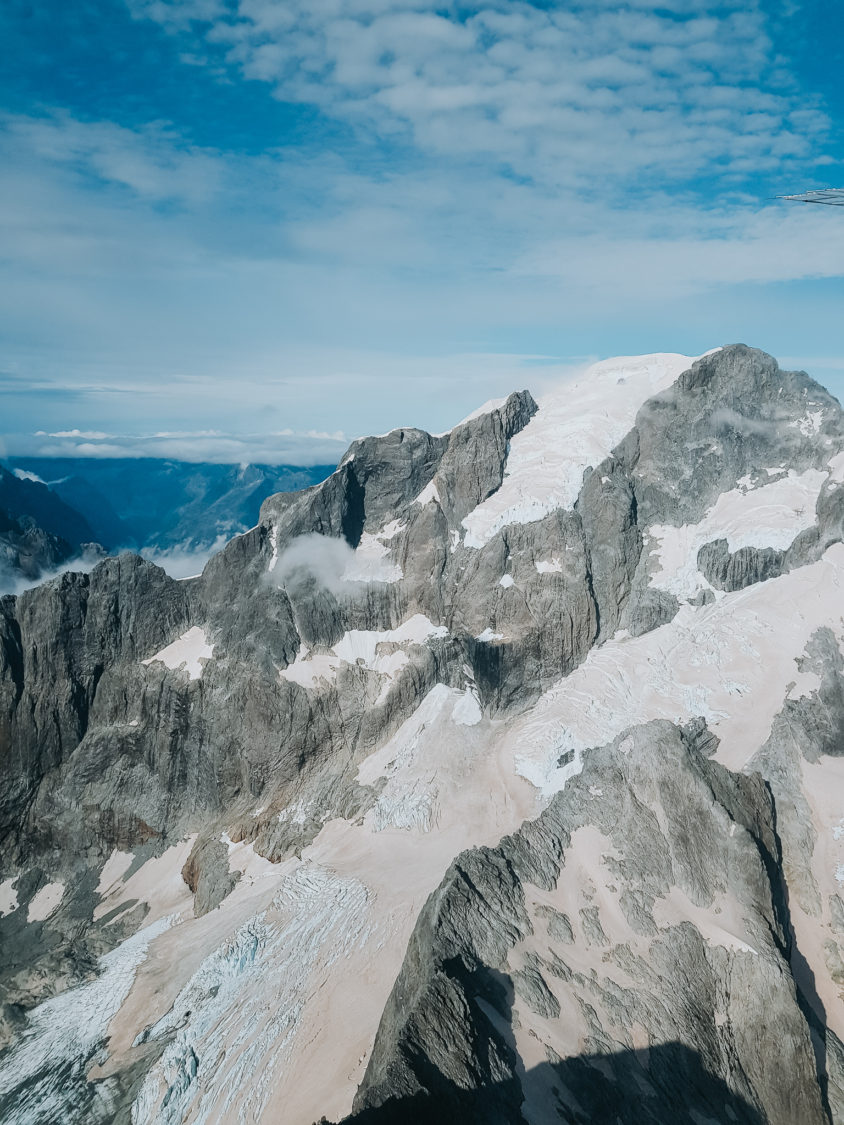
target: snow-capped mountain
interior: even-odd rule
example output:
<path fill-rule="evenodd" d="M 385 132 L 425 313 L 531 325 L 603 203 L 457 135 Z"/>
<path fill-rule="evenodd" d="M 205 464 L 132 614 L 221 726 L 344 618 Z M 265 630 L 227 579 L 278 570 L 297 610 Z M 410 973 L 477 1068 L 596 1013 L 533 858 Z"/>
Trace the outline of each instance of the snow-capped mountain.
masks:
<path fill-rule="evenodd" d="M 526 390 L 483 408 L 443 436 L 408 428 L 354 442 L 335 473 L 315 487 L 267 499 L 258 525 L 213 557 L 200 578 L 179 582 L 137 556 L 122 556 L 0 602 L 0 732 L 5 784 L 0 795 L 0 931 L 5 1052 L 0 1057 L 0 1118 L 16 1123 L 411 1122 L 737 1122 L 785 1125 L 844 1122 L 844 424 L 839 404 L 806 374 L 781 371 L 772 357 L 737 344 L 697 358 L 663 355 L 608 360 L 537 404 Z"/>

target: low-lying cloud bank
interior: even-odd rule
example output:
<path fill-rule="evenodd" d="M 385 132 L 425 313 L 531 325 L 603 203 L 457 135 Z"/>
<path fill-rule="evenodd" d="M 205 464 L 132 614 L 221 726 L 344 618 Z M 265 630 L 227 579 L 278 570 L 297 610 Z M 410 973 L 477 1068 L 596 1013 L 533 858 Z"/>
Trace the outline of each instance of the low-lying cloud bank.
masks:
<path fill-rule="evenodd" d="M 4 563 L 0 563 L 0 596 L 10 595 L 17 596 L 28 590 L 51 580 L 67 572 L 88 573 L 102 560 L 98 557 L 77 557 L 64 563 L 59 567 L 43 572 L 38 578 L 29 578 L 10 568 Z"/>
<path fill-rule="evenodd" d="M 221 550 L 232 536 L 221 534 L 210 544 L 203 546 L 191 546 L 184 544 L 168 548 L 143 548 L 140 553 L 143 557 L 161 567 L 173 578 L 184 579 L 200 575 L 210 558 Z"/>
<path fill-rule="evenodd" d="M 221 550 L 233 536 L 221 534 L 212 543 L 196 546 L 184 544 L 168 548 L 144 548 L 139 552 L 143 558 L 161 567 L 171 578 L 184 579 L 200 575 L 210 558 Z M 109 556 L 78 556 L 57 567 L 44 572 L 37 578 L 26 577 L 0 560 L 0 596 L 11 595 L 15 596 L 69 572 L 90 573 L 99 562 Z M 114 551 L 114 555 L 122 552 Z"/>
<path fill-rule="evenodd" d="M 12 433 L 1 435 L 6 456 L 103 458 L 145 458 L 227 464 L 253 464 L 306 466 L 336 464 L 350 443 L 341 431 L 315 431 L 295 432 L 288 429 L 262 434 L 231 434 L 216 430 L 188 431 L 165 431 L 142 435 L 127 435 L 73 429 L 49 432 L 41 430 L 33 433 Z"/>

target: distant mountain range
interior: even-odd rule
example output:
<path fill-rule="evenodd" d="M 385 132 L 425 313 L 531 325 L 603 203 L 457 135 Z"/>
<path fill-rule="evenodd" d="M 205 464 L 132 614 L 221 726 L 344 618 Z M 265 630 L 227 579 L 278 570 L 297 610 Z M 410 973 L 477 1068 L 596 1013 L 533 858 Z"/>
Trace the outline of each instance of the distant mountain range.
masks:
<path fill-rule="evenodd" d="M 95 542 L 96 534 L 84 516 L 43 483 L 29 479 L 22 479 L 0 466 L 0 583 L 9 577 L 26 580 L 33 580 L 58 567 L 75 555 L 84 555 L 87 545 Z"/>
<path fill-rule="evenodd" d="M 333 464 L 310 467 L 198 463 L 153 459 L 121 459 L 14 457 L 6 460 L 6 468 L 0 467 L 0 564 L 11 573 L 31 580 L 87 552 L 114 553 L 123 549 L 143 550 L 164 562 L 170 552 L 202 552 L 255 524 L 263 500 L 276 493 L 302 489 L 323 481 L 334 469 Z"/>

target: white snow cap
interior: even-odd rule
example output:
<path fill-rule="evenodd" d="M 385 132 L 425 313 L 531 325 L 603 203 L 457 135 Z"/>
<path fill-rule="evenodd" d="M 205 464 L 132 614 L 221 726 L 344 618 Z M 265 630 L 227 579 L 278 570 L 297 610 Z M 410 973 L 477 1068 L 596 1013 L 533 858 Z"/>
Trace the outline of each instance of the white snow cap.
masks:
<path fill-rule="evenodd" d="M 513 436 L 502 486 L 464 518 L 465 546 L 481 549 L 500 529 L 511 524 L 536 522 L 555 509 L 572 509 L 582 484 L 584 470 L 601 462 L 633 426 L 637 412 L 648 398 L 668 388 L 694 362 L 694 358 L 673 353 L 609 359 L 591 366 L 577 381 L 569 382 L 540 398 L 538 411 L 521 432 Z"/>

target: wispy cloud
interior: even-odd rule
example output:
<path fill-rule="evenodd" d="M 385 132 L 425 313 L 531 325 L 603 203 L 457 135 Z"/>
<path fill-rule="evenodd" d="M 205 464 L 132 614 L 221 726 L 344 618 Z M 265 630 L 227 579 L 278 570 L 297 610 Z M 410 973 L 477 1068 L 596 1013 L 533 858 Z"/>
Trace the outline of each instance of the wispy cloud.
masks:
<path fill-rule="evenodd" d="M 397 137 L 431 153 L 498 161 L 511 171 L 551 186 L 591 184 L 601 174 L 615 195 L 627 191 L 629 177 L 652 173 L 676 183 L 716 171 L 739 176 L 765 168 L 782 170 L 784 162 L 824 160 L 816 145 L 829 127 L 824 112 L 798 95 L 771 39 L 764 8 L 758 3 L 671 2 L 658 9 L 640 2 L 621 7 L 605 0 L 551 6 L 500 0 L 449 9 L 416 0 L 294 0 L 281 6 L 273 0 L 239 0 L 229 9 L 133 0 L 133 12 L 172 28 L 191 20 L 245 77 L 271 84 L 278 98 L 308 103 L 383 137 Z"/>
<path fill-rule="evenodd" d="M 190 578 L 201 574 L 209 559 L 224 547 L 229 537 L 220 534 L 211 544 L 198 548 L 188 543 L 169 548 L 144 548 L 141 552 L 143 557 L 161 567 L 172 577 L 178 579 Z"/>
<path fill-rule="evenodd" d="M 71 430 L 62 430 L 48 433 L 44 431 L 36 431 L 34 437 L 67 438 L 76 438 L 95 441 L 107 439 L 115 435 L 100 431 L 88 431 L 77 429 Z"/>
<path fill-rule="evenodd" d="M 212 151 L 187 144 L 173 127 L 160 123 L 152 123 L 141 129 L 128 128 L 111 121 L 80 121 L 61 108 L 46 116 L 3 115 L 2 124 L 9 146 L 67 169 L 81 178 L 95 176 L 105 182 L 121 186 L 139 197 L 157 202 L 170 200 L 192 205 L 207 199 L 218 189 L 225 168 L 223 161 Z"/>
<path fill-rule="evenodd" d="M 231 464 L 254 463 L 273 465 L 286 464 L 300 466 L 336 464 L 349 444 L 340 431 L 332 434 L 318 432 L 298 433 L 291 430 L 274 434 L 226 434 L 219 431 L 185 431 L 163 432 L 147 435 L 119 435 L 71 430 L 65 432 L 5 435 L 7 455 L 20 457 L 137 458 L 160 458 L 174 460 Z"/>
<path fill-rule="evenodd" d="M 184 80 L 253 87 L 308 114 L 306 128 L 264 137 L 262 146 L 242 145 L 238 128 L 204 129 L 200 144 L 195 121 L 97 121 L 61 106 L 8 114 L 0 122 L 0 320 L 5 342 L 0 390 L 9 431 L 44 429 L 62 446 L 131 449 L 130 455 L 183 456 L 187 445 L 202 459 L 241 460 L 245 438 L 263 429 L 250 460 L 267 459 L 276 442 L 279 460 L 301 464 L 307 442 L 325 461 L 336 431 L 355 433 L 415 422 L 440 431 L 485 399 L 528 383 L 524 353 L 548 351 L 562 369 L 578 355 L 667 349 L 694 352 L 737 339 L 800 355 L 832 353 L 844 260 L 842 216 L 767 200 L 778 191 L 836 175 L 834 126 L 817 97 L 798 82 L 772 29 L 770 4 L 695 0 L 532 4 L 511 0 L 461 6 L 392 0 L 130 0 L 136 28 L 158 29 L 183 57 Z M 130 430 L 137 438 L 84 437 Z"/>
<path fill-rule="evenodd" d="M 86 557 L 80 556 L 66 562 L 60 566 L 44 572 L 37 578 L 26 577 L 6 564 L 4 560 L 0 559 L 0 596 L 11 594 L 17 596 L 34 587 L 54 579 L 67 572 L 88 573 L 102 560 L 97 556 Z"/>

